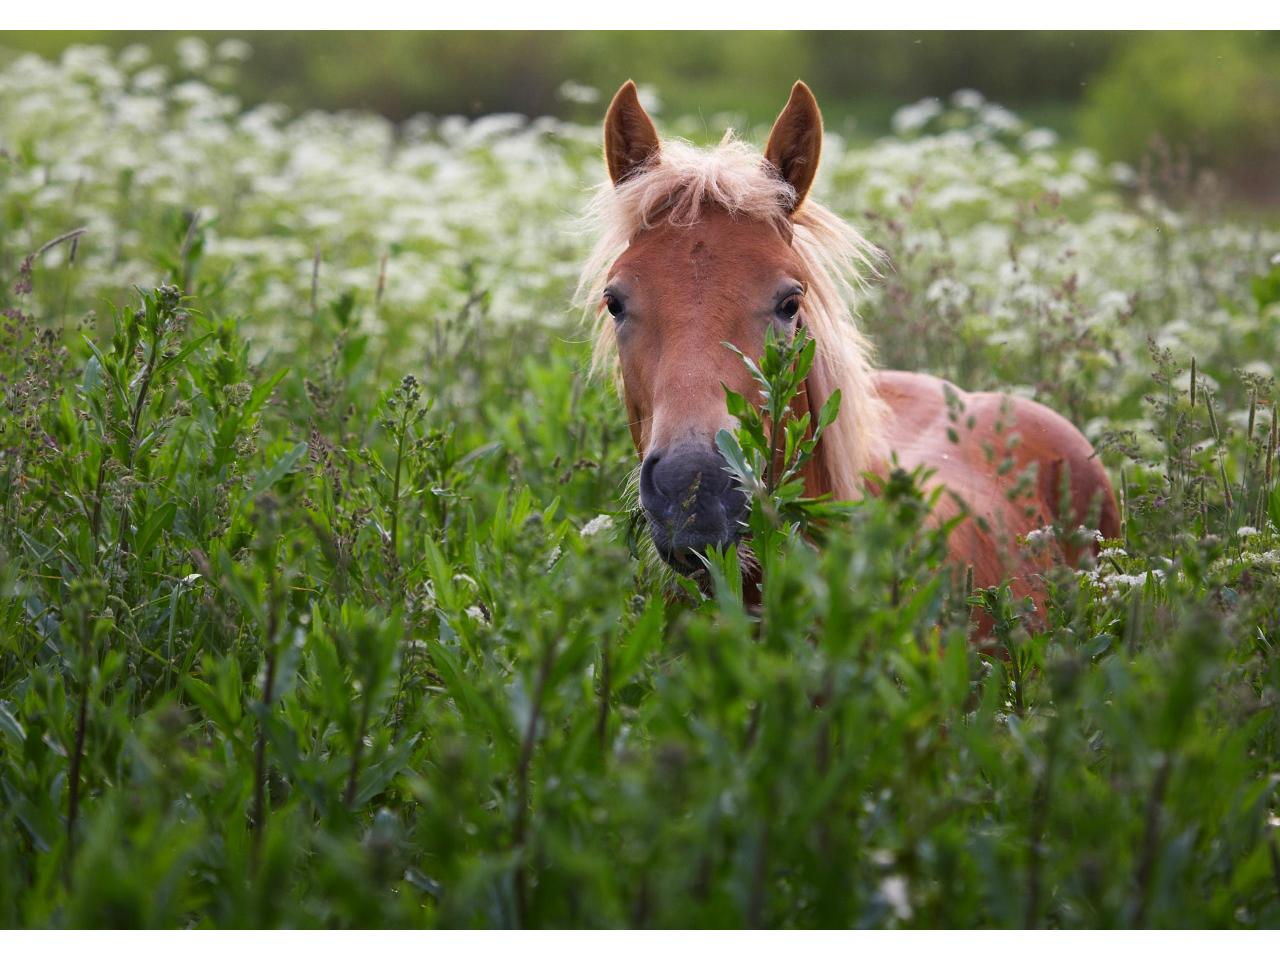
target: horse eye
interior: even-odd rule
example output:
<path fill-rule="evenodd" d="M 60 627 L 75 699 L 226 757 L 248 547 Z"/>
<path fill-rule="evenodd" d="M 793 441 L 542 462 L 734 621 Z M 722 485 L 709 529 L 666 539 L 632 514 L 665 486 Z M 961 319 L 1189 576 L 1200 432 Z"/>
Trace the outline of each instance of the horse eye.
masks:
<path fill-rule="evenodd" d="M 779 316 L 789 322 L 795 320 L 801 305 L 801 297 L 799 293 L 789 295 L 780 301 L 776 309 Z"/>
<path fill-rule="evenodd" d="M 604 304 L 610 315 L 616 319 L 620 317 L 624 310 L 623 303 L 616 295 L 611 292 L 604 293 Z"/>

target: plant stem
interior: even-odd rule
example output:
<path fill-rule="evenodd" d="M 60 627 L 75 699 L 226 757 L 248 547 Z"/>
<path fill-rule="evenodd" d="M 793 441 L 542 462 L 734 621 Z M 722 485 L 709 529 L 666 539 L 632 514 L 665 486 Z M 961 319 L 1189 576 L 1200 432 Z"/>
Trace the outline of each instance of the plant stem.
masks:
<path fill-rule="evenodd" d="M 599 706 L 597 720 L 597 734 L 602 756 L 607 752 L 607 746 L 611 683 L 611 651 L 609 637 L 607 633 L 602 640 L 601 655 L 601 672 L 599 694 Z"/>
<path fill-rule="evenodd" d="M 254 801 L 253 827 L 254 845 L 256 851 L 265 824 L 266 810 L 265 784 L 266 776 L 266 731 L 264 722 L 260 722 L 255 750 Z M 265 712 L 271 708 L 276 662 L 275 650 L 271 649 L 267 654 L 262 704 Z"/>
<path fill-rule="evenodd" d="M 517 806 L 512 836 L 512 848 L 519 851 L 514 880 L 517 904 L 517 923 L 522 928 L 527 927 L 528 901 L 526 862 L 524 847 L 528 822 L 529 775 L 546 684 L 555 658 L 555 640 L 548 640 L 536 682 L 528 722 L 525 729 L 517 769 Z"/>
<path fill-rule="evenodd" d="M 391 521 L 391 551 L 398 567 L 398 526 L 402 464 L 404 445 L 410 408 L 410 404 L 406 403 L 404 411 L 401 415 L 401 420 L 397 448 L 391 507 L 392 514 Z"/>
<path fill-rule="evenodd" d="M 126 462 L 124 466 L 126 470 L 131 470 L 136 450 L 139 424 L 156 367 L 162 338 L 162 334 L 157 331 L 153 340 L 140 383 L 138 395 L 131 415 Z M 122 557 L 127 551 L 129 536 L 129 506 L 127 502 L 122 509 L 119 535 L 118 552 Z"/>
<path fill-rule="evenodd" d="M 79 809 L 80 771 L 82 764 L 86 734 L 89 682 L 87 677 L 82 680 L 79 700 L 76 732 L 73 752 L 70 761 L 69 776 L 69 794 L 67 828 L 67 854 L 64 879 L 67 887 L 70 887 L 72 866 L 75 850 L 75 830 Z"/>
<path fill-rule="evenodd" d="M 254 775 L 253 851 L 256 858 L 259 849 L 267 814 L 266 789 L 266 721 L 273 703 L 273 699 L 277 652 L 276 643 L 279 616 L 276 589 L 275 567 L 273 562 L 269 567 L 268 602 L 269 606 L 267 632 L 265 640 L 266 660 L 262 704 L 262 716 L 259 722 L 257 740 L 255 746 Z"/>
<path fill-rule="evenodd" d="M 368 724 L 371 702 L 370 696 L 363 696 L 362 701 L 361 716 L 357 736 L 353 745 L 352 756 L 346 787 L 344 793 L 344 804 L 349 810 L 355 801 L 359 770 Z"/>
<path fill-rule="evenodd" d="M 1028 890 L 1027 911 L 1023 927 L 1030 929 L 1037 927 L 1040 907 L 1042 880 L 1042 843 L 1049 810 L 1052 780 L 1056 750 L 1056 721 L 1047 741 L 1045 764 L 1033 796 L 1029 840 Z"/>
<path fill-rule="evenodd" d="M 99 544 L 99 535 L 101 520 L 102 497 L 108 456 L 108 450 L 105 444 L 101 452 L 98 473 L 95 485 L 94 500 L 91 522 L 92 553 L 95 564 L 97 559 Z"/>
<path fill-rule="evenodd" d="M 770 820 L 766 817 L 762 822 L 751 870 L 751 882 L 746 910 L 746 927 L 760 929 L 764 927 L 765 899 L 765 891 L 768 874 L 768 853 Z"/>
<path fill-rule="evenodd" d="M 1171 759 L 1166 753 L 1162 758 L 1156 772 L 1148 799 L 1145 818 L 1143 840 L 1140 859 L 1135 876 L 1136 895 L 1137 899 L 1132 927 L 1139 928 L 1145 926 L 1151 886 L 1158 849 L 1159 831 L 1159 816 L 1171 771 Z"/>
<path fill-rule="evenodd" d="M 1275 883 L 1277 895 L 1280 896 L 1280 849 L 1277 845 L 1275 837 L 1268 838 L 1268 849 L 1273 879 Z"/>

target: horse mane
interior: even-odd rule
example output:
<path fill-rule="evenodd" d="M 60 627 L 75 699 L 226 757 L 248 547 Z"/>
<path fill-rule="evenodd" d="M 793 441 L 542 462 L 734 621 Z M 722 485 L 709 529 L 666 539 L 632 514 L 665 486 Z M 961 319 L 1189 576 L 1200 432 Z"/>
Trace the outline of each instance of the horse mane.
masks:
<path fill-rule="evenodd" d="M 574 299 L 587 310 L 594 310 L 595 339 L 592 370 L 616 369 L 615 333 L 601 302 L 610 267 L 638 232 L 664 222 L 686 226 L 698 223 L 705 208 L 718 206 L 730 214 L 771 223 L 790 240 L 809 278 L 804 311 L 805 324 L 816 342 L 815 360 L 805 385 L 814 417 L 835 389 L 842 391 L 840 415 L 823 434 L 815 458 L 830 480 L 833 494 L 840 500 L 859 496 L 863 474 L 882 451 L 885 408 L 872 383 L 871 347 L 856 326 L 849 303 L 882 258 L 880 251 L 834 213 L 808 198 L 792 213 L 796 193 L 754 148 L 728 132 L 718 146 L 703 149 L 681 140 L 665 140 L 657 157 L 615 185 L 607 181 L 598 188 L 587 209 L 586 221 L 598 238 L 583 269 Z"/>

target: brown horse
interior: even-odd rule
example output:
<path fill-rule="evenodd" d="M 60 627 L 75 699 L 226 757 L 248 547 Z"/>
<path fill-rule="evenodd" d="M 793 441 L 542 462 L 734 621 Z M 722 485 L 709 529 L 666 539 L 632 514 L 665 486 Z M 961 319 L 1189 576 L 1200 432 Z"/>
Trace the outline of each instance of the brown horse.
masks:
<path fill-rule="evenodd" d="M 835 388 L 843 391 L 840 415 L 822 438 L 804 477 L 808 495 L 860 496 L 864 473 L 883 476 L 894 458 L 907 469 L 924 466 L 953 495 L 939 500 L 938 517 L 968 512 L 947 541 L 952 562 L 972 568 L 975 586 L 991 586 L 1013 577 L 1016 593 L 1040 597 L 1038 572 L 1074 551 L 1027 549 L 1044 538 L 1027 535 L 1047 525 L 1071 531 L 1088 522 L 1107 538 L 1119 535 L 1119 517 L 1109 479 L 1086 438 L 1066 420 L 1038 403 L 992 393 L 967 393 L 930 374 L 872 370 L 868 346 L 853 324 L 847 302 L 862 273 L 873 272 L 878 251 L 849 226 L 809 197 L 822 144 L 822 118 L 810 89 L 797 81 L 762 154 L 730 136 L 706 151 L 678 141 L 661 142 L 630 81 L 615 94 L 604 124 L 604 151 L 609 177 L 590 208 L 601 237 L 583 275 L 579 296 L 599 306 L 597 362 L 616 361 L 632 436 L 640 458 L 639 496 L 658 553 L 676 569 L 693 570 L 699 552 L 738 540 L 749 504 L 731 480 L 713 439 L 719 429 L 735 427 L 726 409 L 723 386 L 752 397 L 754 386 L 741 360 L 722 345 L 729 341 L 749 356 L 759 356 L 769 327 L 787 337 L 802 323 L 816 342 L 817 355 L 799 403 L 817 410 Z"/>

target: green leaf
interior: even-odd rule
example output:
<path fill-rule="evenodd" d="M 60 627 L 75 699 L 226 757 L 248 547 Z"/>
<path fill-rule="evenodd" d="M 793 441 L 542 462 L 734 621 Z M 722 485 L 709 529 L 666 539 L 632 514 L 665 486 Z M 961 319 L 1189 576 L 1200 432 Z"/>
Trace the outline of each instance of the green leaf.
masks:
<path fill-rule="evenodd" d="M 842 400 L 841 389 L 834 389 L 824 403 L 819 414 L 817 429 L 824 430 L 836 420 L 839 412 Z"/>
<path fill-rule="evenodd" d="M 651 600 L 633 626 L 616 652 L 610 675 L 612 692 L 617 692 L 626 684 L 639 668 L 646 656 L 659 647 L 664 621 L 664 608 L 661 602 Z"/>
<path fill-rule="evenodd" d="M 328 634 L 312 632 L 308 645 L 322 701 L 328 712 L 348 737 L 354 733 L 355 719 L 352 708 L 352 697 L 345 673 L 339 661 L 336 645 Z"/>
<path fill-rule="evenodd" d="M 1259 310 L 1264 310 L 1272 304 L 1280 301 L 1280 267 L 1276 267 L 1266 274 L 1254 276 L 1251 281 L 1252 291 Z"/>
<path fill-rule="evenodd" d="M 102 377 L 102 365 L 99 352 L 94 348 L 90 358 L 86 361 L 81 383 L 81 389 L 86 394 L 91 394 L 99 387 Z"/>
<path fill-rule="evenodd" d="M 271 466 L 260 473 L 252 485 L 249 491 L 241 501 L 241 507 L 248 503 L 275 484 L 293 469 L 301 458 L 307 454 L 309 444 L 304 441 L 296 444 L 276 460 Z"/>
<path fill-rule="evenodd" d="M 724 386 L 726 397 L 726 406 L 729 413 L 733 416 L 740 419 L 746 417 L 752 412 L 752 408 L 748 404 L 744 396 Z"/>
<path fill-rule="evenodd" d="M 736 437 L 724 428 L 716 433 L 716 446 L 728 464 L 730 470 L 743 485 L 752 489 L 757 483 L 759 478 L 755 471 L 748 463 L 745 455 Z"/>
<path fill-rule="evenodd" d="M 816 340 L 805 333 L 805 337 L 794 362 L 793 369 L 792 381 L 797 385 L 806 378 L 812 367 L 816 354 Z"/>
<path fill-rule="evenodd" d="M 356 808 L 362 807 L 381 794 L 394 779 L 398 775 L 408 768 L 415 747 L 421 737 L 421 733 L 416 733 L 400 743 L 384 757 L 371 765 L 360 774 L 355 801 Z"/>
<path fill-rule="evenodd" d="M 768 379 L 761 370 L 754 360 L 749 357 L 733 344 L 723 340 L 721 345 L 726 347 L 736 354 L 746 366 L 755 380 L 762 385 L 767 385 Z"/>
<path fill-rule="evenodd" d="M 163 358 L 156 366 L 157 372 L 172 366 L 179 366 L 197 349 L 213 337 L 214 333 L 206 333 L 190 341 L 174 354 Z"/>
<path fill-rule="evenodd" d="M 136 552 L 139 557 L 145 558 L 163 532 L 170 528 L 176 514 L 177 503 L 169 500 L 148 514 L 138 529 L 136 543 Z"/>
<path fill-rule="evenodd" d="M 272 394 L 275 388 L 289 372 L 288 367 L 279 371 L 268 379 L 254 387 L 249 398 L 241 409 L 241 423 L 246 422 Z"/>
<path fill-rule="evenodd" d="M 0 730 L 13 742 L 15 747 L 19 746 L 26 740 L 26 733 L 22 726 L 11 711 L 9 702 L 0 701 Z"/>
<path fill-rule="evenodd" d="M 504 445 L 501 441 L 494 441 L 482 445 L 470 451 L 459 459 L 455 465 L 459 469 L 469 466 L 474 462 L 481 460 L 502 449 Z"/>
<path fill-rule="evenodd" d="M 231 735 L 235 733 L 237 724 L 228 712 L 212 686 L 199 678 L 187 676 L 182 679 L 183 689 L 195 704 L 226 734 Z"/>

